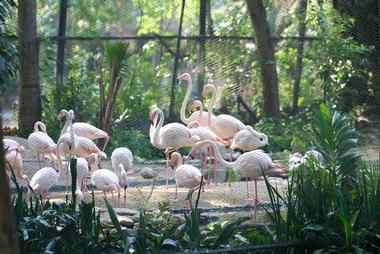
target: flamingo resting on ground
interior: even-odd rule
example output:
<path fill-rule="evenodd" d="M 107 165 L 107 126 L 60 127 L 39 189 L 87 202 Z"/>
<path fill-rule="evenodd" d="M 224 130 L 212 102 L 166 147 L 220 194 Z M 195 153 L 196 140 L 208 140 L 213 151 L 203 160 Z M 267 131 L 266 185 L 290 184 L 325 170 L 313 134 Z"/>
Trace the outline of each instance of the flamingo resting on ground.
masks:
<path fill-rule="evenodd" d="M 41 167 L 40 155 L 41 153 L 44 157 L 44 154 L 48 154 L 51 156 L 52 154 L 56 154 L 56 150 L 57 146 L 54 142 L 48 135 L 46 129 L 46 127 L 44 123 L 40 121 L 37 121 L 34 126 L 34 132 L 29 135 L 28 139 L 28 143 L 31 149 L 34 150 L 37 154 L 40 169 Z M 39 130 L 40 127 L 42 131 Z"/>
<path fill-rule="evenodd" d="M 245 129 L 241 130 L 237 133 L 236 134 L 233 140 L 230 148 L 233 150 L 235 149 L 239 149 L 245 152 L 255 150 L 267 144 L 268 142 L 268 138 L 264 133 L 260 133 L 253 129 L 251 126 L 247 125 Z"/>
<path fill-rule="evenodd" d="M 159 114 L 159 122 L 156 129 L 154 130 L 154 134 L 152 142 L 153 146 L 160 149 L 165 149 L 166 159 L 166 165 L 165 169 L 166 173 L 166 183 L 168 189 L 168 173 L 167 169 L 169 158 L 170 152 L 174 150 L 178 150 L 179 148 L 192 146 L 195 142 L 200 140 L 197 135 L 192 136 L 189 128 L 188 128 L 182 124 L 176 123 L 170 123 L 164 126 L 163 127 L 164 119 L 164 115 L 161 109 L 154 107 L 150 113 L 150 117 L 151 121 Z"/>
<path fill-rule="evenodd" d="M 113 191 L 119 192 L 118 193 L 118 197 L 120 197 L 120 188 L 118 176 L 115 173 L 108 169 L 99 169 L 99 160 L 98 156 L 94 156 L 89 159 L 89 164 L 92 166 L 90 167 L 96 170 L 92 173 L 91 179 L 92 183 L 96 186 L 97 189 L 102 190 L 105 197 L 107 197 L 105 192 L 111 192 L 113 198 L 114 198 Z"/>
<path fill-rule="evenodd" d="M 83 122 L 77 122 L 72 125 L 75 134 L 80 137 L 85 137 L 91 140 L 100 139 L 105 139 L 105 142 L 102 151 L 104 151 L 109 140 L 109 136 L 108 133 L 90 124 Z M 58 116 L 58 120 L 61 120 L 65 115 L 66 117 L 66 122 L 64 127 L 62 130 L 61 135 L 62 135 L 69 130 L 70 126 L 68 122 L 68 115 L 72 114 L 73 116 L 73 110 L 61 110 L 61 111 Z"/>
<path fill-rule="evenodd" d="M 191 78 L 190 74 L 186 73 L 184 73 L 177 78 L 177 81 L 187 81 L 187 85 L 188 83 L 186 94 L 181 106 L 180 115 L 181 121 L 186 125 L 193 121 L 198 121 L 200 125 L 206 127 L 207 125 L 207 116 L 208 118 L 207 112 L 203 112 L 203 108 L 202 106 L 202 110 L 194 112 L 193 112 L 189 118 L 186 118 L 185 111 L 186 113 L 186 107 L 190 97 L 192 88 L 193 87 Z"/>
<path fill-rule="evenodd" d="M 202 175 L 198 168 L 195 167 L 189 164 L 183 164 L 183 160 L 181 155 L 177 152 L 175 152 L 171 154 L 171 159 L 170 157 L 169 165 L 173 167 L 176 166 L 175 175 L 176 187 L 175 200 L 177 200 L 177 187 L 184 188 L 195 188 L 199 186 L 201 181 Z"/>
<path fill-rule="evenodd" d="M 221 164 L 231 169 L 236 173 L 241 176 L 246 178 L 250 178 L 254 179 L 255 185 L 254 213 L 254 222 L 256 222 L 256 215 L 258 199 L 257 194 L 257 178 L 264 174 L 269 176 L 288 173 L 282 165 L 274 163 L 273 162 L 269 155 L 260 150 L 256 150 L 245 153 L 240 156 L 236 161 L 232 162 L 228 162 L 223 159 L 220 153 L 216 144 L 212 141 L 203 141 L 195 143 L 194 147 L 201 147 L 207 145 L 211 145 L 215 152 L 217 157 Z M 247 197 L 248 195 L 248 181 L 247 183 Z"/>
<path fill-rule="evenodd" d="M 216 99 L 216 87 L 211 84 L 207 84 L 204 88 L 202 95 L 204 97 L 210 92 L 212 93 L 212 97 L 208 111 L 208 127 L 213 131 L 221 138 L 231 143 L 231 141 L 238 132 L 245 129 L 245 125 L 241 121 L 236 118 L 232 116 L 227 114 L 223 114 L 216 116 L 214 121 L 212 121 L 213 109 Z M 232 172 L 230 170 L 229 177 L 229 187 L 231 187 Z M 232 151 L 230 147 L 230 161 L 232 161 Z"/>

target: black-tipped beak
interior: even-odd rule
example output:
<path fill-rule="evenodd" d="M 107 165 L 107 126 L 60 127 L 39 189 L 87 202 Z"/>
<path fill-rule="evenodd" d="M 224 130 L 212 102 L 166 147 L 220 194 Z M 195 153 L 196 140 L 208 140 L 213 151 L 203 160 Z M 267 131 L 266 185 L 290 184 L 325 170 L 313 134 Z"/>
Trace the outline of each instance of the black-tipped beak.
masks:
<path fill-rule="evenodd" d="M 150 124 L 153 125 L 154 125 L 154 123 L 151 119 L 150 121 Z"/>
<path fill-rule="evenodd" d="M 124 185 L 124 191 L 128 188 L 127 184 L 125 187 Z"/>
<path fill-rule="evenodd" d="M 193 161 L 194 157 L 193 155 L 189 155 L 189 156 Z"/>
<path fill-rule="evenodd" d="M 176 81 L 176 85 L 177 85 L 181 82 L 180 81 L 177 77 Z"/>
<path fill-rule="evenodd" d="M 174 170 L 174 166 L 172 165 L 170 165 L 173 170 Z"/>

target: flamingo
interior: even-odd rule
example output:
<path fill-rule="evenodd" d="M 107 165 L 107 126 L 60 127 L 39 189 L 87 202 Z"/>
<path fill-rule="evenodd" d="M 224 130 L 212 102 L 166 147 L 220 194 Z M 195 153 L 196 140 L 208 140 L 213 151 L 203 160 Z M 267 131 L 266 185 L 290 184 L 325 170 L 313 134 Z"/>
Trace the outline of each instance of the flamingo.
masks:
<path fill-rule="evenodd" d="M 291 155 L 290 155 L 288 164 L 288 168 L 289 170 L 293 170 L 297 168 L 301 165 L 305 164 L 308 160 L 309 158 L 313 158 L 320 164 L 318 165 L 323 165 L 324 161 L 324 158 L 322 154 L 315 150 L 309 150 L 303 156 L 300 152 L 299 154 L 298 152 Z"/>
<path fill-rule="evenodd" d="M 45 167 L 41 168 L 35 173 L 30 181 L 29 187 L 28 194 L 31 194 L 33 192 L 37 192 L 41 195 L 42 201 L 44 200 L 50 188 L 53 186 L 61 179 L 65 176 L 65 171 L 62 166 L 61 158 L 59 152 L 58 148 L 57 150 L 57 154 L 58 164 L 56 164 L 56 161 L 54 157 L 49 157 L 51 166 L 49 167 Z M 54 167 L 57 166 L 58 170 L 58 172 Z"/>
<path fill-rule="evenodd" d="M 83 122 L 77 122 L 72 125 L 75 134 L 80 137 L 85 137 L 91 140 L 100 139 L 105 139 L 105 143 L 103 147 L 102 151 L 104 151 L 109 140 L 109 136 L 108 133 L 90 124 Z M 61 110 L 61 111 L 58 116 L 58 120 L 61 120 L 65 115 L 66 117 L 66 122 L 64 127 L 62 130 L 61 135 L 68 131 L 69 127 L 70 128 L 68 120 L 68 115 L 72 114 L 73 116 L 73 110 Z"/>
<path fill-rule="evenodd" d="M 215 86 L 211 84 L 207 84 L 204 88 L 202 95 L 204 98 L 211 90 L 212 96 L 208 112 L 208 127 L 216 133 L 220 137 L 225 140 L 231 141 L 238 132 L 245 129 L 245 125 L 241 121 L 234 117 L 227 114 L 223 114 L 216 116 L 214 121 L 212 121 L 213 109 L 216 99 L 216 90 Z M 232 172 L 230 170 L 229 177 L 229 187 L 231 187 Z M 230 147 L 230 161 L 232 161 L 232 151 Z"/>
<path fill-rule="evenodd" d="M 128 186 L 127 175 L 127 173 L 125 169 L 123 164 L 121 163 L 120 163 L 117 171 L 116 172 L 117 177 L 118 175 L 119 183 L 120 187 L 124 189 L 124 201 L 126 201 L 126 190 Z M 120 201 L 120 191 L 118 197 Z"/>
<path fill-rule="evenodd" d="M 235 149 L 239 149 L 245 152 L 255 150 L 267 144 L 268 142 L 268 137 L 263 133 L 259 133 L 252 128 L 252 127 L 248 125 L 244 127 L 246 128 L 237 132 L 233 140 L 230 148 L 233 150 Z"/>
<path fill-rule="evenodd" d="M 145 179 L 150 179 L 154 178 L 156 174 L 154 170 L 153 169 L 148 167 L 144 167 L 140 172 L 140 175 Z"/>
<path fill-rule="evenodd" d="M 256 215 L 258 199 L 257 194 L 257 178 L 263 175 L 275 175 L 288 173 L 282 165 L 274 163 L 268 154 L 267 154 L 261 150 L 256 150 L 245 153 L 240 156 L 236 161 L 232 162 L 228 162 L 223 159 L 221 155 L 215 142 L 211 141 L 203 141 L 195 143 L 194 147 L 201 147 L 205 145 L 210 145 L 212 146 L 217 157 L 221 164 L 231 169 L 236 173 L 241 176 L 246 178 L 253 178 L 255 183 L 255 188 L 254 211 L 254 222 L 256 222 Z M 248 195 L 248 181 L 247 183 L 247 197 Z"/>
<path fill-rule="evenodd" d="M 124 169 L 124 171 L 128 171 L 132 169 L 133 163 L 133 155 L 131 151 L 128 148 L 124 147 L 120 147 L 115 149 L 112 153 L 111 158 L 111 163 L 115 173 L 118 175 L 118 176 L 120 180 L 121 173 Z M 120 186 L 126 188 L 127 184 L 127 181 L 124 185 L 125 186 Z M 121 171 L 120 164 L 122 164 L 123 168 Z"/>
<path fill-rule="evenodd" d="M 77 169 L 76 188 L 76 192 L 80 199 L 83 199 L 83 191 L 88 188 L 87 187 L 85 184 L 85 180 L 89 172 L 89 166 L 87 160 L 83 158 L 77 158 L 76 171 Z M 71 169 L 70 164 L 69 162 L 69 169 Z"/>
<path fill-rule="evenodd" d="M 6 151 L 5 155 L 5 159 L 6 165 L 7 175 L 10 176 L 11 166 L 14 171 L 16 176 L 16 177 L 20 178 L 24 180 L 29 184 L 30 181 L 29 180 L 28 176 L 25 174 L 23 174 L 23 165 L 22 156 L 20 152 L 16 149 L 14 150 Z"/>
<path fill-rule="evenodd" d="M 158 108 L 154 108 L 150 115 L 152 121 L 158 113 L 159 117 L 159 122 L 157 127 L 154 132 L 152 143 L 156 148 L 161 149 L 165 149 L 166 159 L 166 169 L 165 167 L 166 175 L 166 184 L 168 189 L 168 173 L 167 169 L 170 151 L 177 150 L 183 147 L 192 146 L 196 142 L 200 140 L 198 136 L 192 136 L 189 128 L 188 128 L 182 124 L 176 123 L 170 123 L 162 127 L 164 120 L 164 115 L 162 111 Z"/>
<path fill-rule="evenodd" d="M 176 167 L 175 173 L 176 189 L 175 200 L 177 200 L 177 187 L 184 188 L 194 188 L 200 185 L 202 175 L 198 168 L 195 167 L 189 164 L 183 164 L 183 160 L 181 155 L 177 152 L 175 152 L 171 154 L 171 158 L 170 159 L 169 164 L 173 169 L 175 165 Z"/>
<path fill-rule="evenodd" d="M 99 160 L 98 156 L 94 156 L 89 159 L 89 163 L 95 170 L 92 174 L 91 179 L 92 183 L 96 186 L 97 189 L 102 190 L 105 197 L 107 197 L 105 192 L 111 192 L 113 198 L 114 198 L 113 194 L 113 190 L 118 192 L 118 196 L 120 197 L 120 188 L 118 176 L 115 173 L 108 169 L 99 169 Z"/>
<path fill-rule="evenodd" d="M 183 74 L 177 78 L 177 81 L 187 81 L 188 87 L 187 86 L 187 91 L 181 107 L 180 114 L 181 121 L 186 125 L 193 121 L 194 121 L 198 120 L 200 125 L 206 127 L 208 123 L 208 116 L 207 112 L 203 112 L 203 106 L 200 111 L 193 112 L 189 118 L 186 118 L 185 113 L 187 104 L 191 93 L 192 87 L 192 80 L 190 74 L 186 73 L 185 73 Z"/>
<path fill-rule="evenodd" d="M 28 143 L 31 148 L 37 153 L 38 163 L 39 161 L 39 167 L 41 168 L 40 154 L 44 155 L 45 154 L 49 154 L 51 157 L 51 154 L 55 154 L 57 149 L 56 150 L 57 146 L 54 142 L 48 135 L 46 129 L 46 127 L 44 123 L 40 121 L 37 121 L 34 126 L 34 132 L 29 135 L 28 139 Z M 40 127 L 42 131 L 39 131 L 39 127 Z"/>
<path fill-rule="evenodd" d="M 24 146 L 20 145 L 17 141 L 11 139 L 5 138 L 1 141 L 3 141 L 3 147 L 4 151 L 18 150 L 16 151 L 20 152 L 24 152 L 25 150 Z"/>

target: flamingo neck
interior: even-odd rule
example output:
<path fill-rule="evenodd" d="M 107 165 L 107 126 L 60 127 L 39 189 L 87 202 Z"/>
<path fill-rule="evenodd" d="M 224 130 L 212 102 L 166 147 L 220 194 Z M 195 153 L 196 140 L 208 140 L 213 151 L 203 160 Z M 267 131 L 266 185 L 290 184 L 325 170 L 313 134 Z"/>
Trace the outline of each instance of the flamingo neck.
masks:
<path fill-rule="evenodd" d="M 182 103 L 181 109 L 180 112 L 180 117 L 182 122 L 187 125 L 189 122 L 189 118 L 186 118 L 186 117 L 185 113 L 187 104 L 191 94 L 192 86 L 192 81 L 191 79 L 192 78 L 188 79 L 188 85 L 185 97 Z"/>
<path fill-rule="evenodd" d="M 68 120 L 70 127 L 70 139 L 72 146 L 72 151 L 75 147 L 75 136 L 73 126 L 73 120 L 71 116 L 69 115 L 71 114 L 68 114 L 68 118 L 65 118 Z"/>
<path fill-rule="evenodd" d="M 211 119 L 213 114 L 213 109 L 216 99 L 216 89 L 213 85 L 211 88 L 212 96 L 209 106 L 208 111 L 208 127 L 213 128 Z"/>
<path fill-rule="evenodd" d="M 237 161 L 232 162 L 228 162 L 223 159 L 217 146 L 215 142 L 210 140 L 206 140 L 206 141 L 199 142 L 200 147 L 201 146 L 205 144 L 211 145 L 217 158 L 220 163 L 228 168 L 232 168 L 232 169 L 236 166 L 237 162 Z"/>
<path fill-rule="evenodd" d="M 41 131 L 38 129 L 41 129 L 42 132 L 46 134 L 47 134 L 47 131 L 46 126 L 43 122 L 39 121 L 37 121 L 34 126 L 34 131 L 36 132 Z"/>
<path fill-rule="evenodd" d="M 71 118 L 68 111 L 66 110 L 62 110 L 63 114 L 64 112 L 65 120 L 66 118 L 65 124 L 62 130 L 60 135 L 62 136 L 62 135 L 66 133 L 68 128 L 70 125 L 70 120 Z"/>
<path fill-rule="evenodd" d="M 163 148 L 159 138 L 160 134 L 160 131 L 164 121 L 164 115 L 162 111 L 163 110 L 158 109 L 159 113 L 159 122 L 157 127 L 154 133 L 153 141 L 153 145 L 156 147 L 160 149 L 164 149 L 164 146 Z"/>
<path fill-rule="evenodd" d="M 179 157 L 178 155 L 176 159 L 177 163 L 177 168 L 183 164 L 183 161 L 182 156 L 179 155 Z"/>

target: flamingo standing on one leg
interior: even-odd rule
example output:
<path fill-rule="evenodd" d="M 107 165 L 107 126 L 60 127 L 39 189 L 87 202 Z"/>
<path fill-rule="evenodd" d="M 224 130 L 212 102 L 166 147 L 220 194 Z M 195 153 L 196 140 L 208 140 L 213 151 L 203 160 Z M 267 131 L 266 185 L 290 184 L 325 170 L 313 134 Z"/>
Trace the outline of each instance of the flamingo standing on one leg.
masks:
<path fill-rule="evenodd" d="M 200 140 L 198 136 L 192 136 L 189 128 L 188 128 L 182 124 L 176 123 L 170 123 L 164 126 L 163 127 L 164 119 L 164 115 L 162 111 L 158 108 L 153 108 L 150 114 L 151 122 L 159 114 L 159 122 L 157 127 L 154 132 L 152 143 L 154 147 L 161 149 L 165 149 L 166 159 L 167 163 L 166 164 L 166 183 L 168 189 L 168 173 L 167 168 L 169 159 L 169 155 L 171 151 L 184 147 L 192 146 L 195 142 Z"/>
<path fill-rule="evenodd" d="M 208 84 L 204 88 L 204 89 L 201 95 L 205 97 L 210 91 L 212 93 L 212 97 L 208 111 L 208 127 L 216 133 L 220 137 L 225 140 L 228 140 L 230 144 L 231 141 L 238 132 L 245 129 L 245 125 L 241 121 L 234 117 L 227 114 L 223 114 L 216 116 L 214 121 L 212 121 L 212 117 L 213 109 L 216 99 L 216 89 L 214 85 Z M 230 170 L 229 175 L 229 187 L 231 187 L 232 172 Z M 232 151 L 230 147 L 230 161 L 232 161 Z"/>
<path fill-rule="evenodd" d="M 34 126 L 34 132 L 29 135 L 28 139 L 28 143 L 31 148 L 37 153 L 38 163 L 39 161 L 39 167 L 41 168 L 40 154 L 45 155 L 43 154 L 48 154 L 51 156 L 52 154 L 56 154 L 56 150 L 57 146 L 54 142 L 48 135 L 46 129 L 46 127 L 44 123 L 40 121 L 37 121 Z M 42 131 L 39 130 L 40 127 Z"/>
<path fill-rule="evenodd" d="M 187 103 L 188 103 L 192 88 L 192 82 L 190 74 L 186 73 L 183 74 L 176 79 L 179 81 L 187 81 L 188 86 L 187 87 L 187 91 L 181 107 L 180 114 L 181 121 L 186 125 L 193 121 L 198 121 L 201 126 L 207 127 L 208 121 L 208 116 L 207 112 L 203 112 L 203 108 L 199 111 L 193 112 L 189 118 L 186 118 L 185 114 Z M 213 121 L 213 116 L 212 119 Z"/>
<path fill-rule="evenodd" d="M 73 129 L 75 134 L 80 137 L 85 137 L 91 140 L 100 139 L 105 139 L 105 142 L 102 151 L 104 151 L 109 140 L 109 136 L 108 133 L 90 124 L 83 122 L 75 122 L 72 126 Z M 61 135 L 62 135 L 69 130 L 67 129 L 70 128 L 68 124 L 68 115 L 72 114 L 73 116 L 73 110 L 61 110 L 60 114 L 58 116 L 59 121 L 62 117 L 66 116 L 66 122 L 65 126 L 62 130 Z"/>
<path fill-rule="evenodd" d="M 171 153 L 171 157 L 169 161 L 169 165 L 173 167 L 173 169 L 176 162 L 175 178 L 176 182 L 176 189 L 175 200 L 177 200 L 177 189 L 178 187 L 183 188 L 194 188 L 199 186 L 201 181 L 202 175 L 198 168 L 195 167 L 189 164 L 183 164 L 183 160 L 181 155 L 177 152 Z"/>
<path fill-rule="evenodd" d="M 232 162 L 228 162 L 223 159 L 220 153 L 216 144 L 212 141 L 203 141 L 195 143 L 194 147 L 200 147 L 206 145 L 211 145 L 213 148 L 219 161 L 225 166 L 232 169 L 234 172 L 243 177 L 249 178 L 253 178 L 255 183 L 254 216 L 254 222 L 256 222 L 256 215 L 258 199 L 257 194 L 257 178 L 263 175 L 272 175 L 285 174 L 289 172 L 281 165 L 273 163 L 272 159 L 267 154 L 260 150 L 256 150 L 245 153 L 240 156 L 236 161 Z M 248 191 L 248 184 L 247 186 L 247 193 Z"/>

